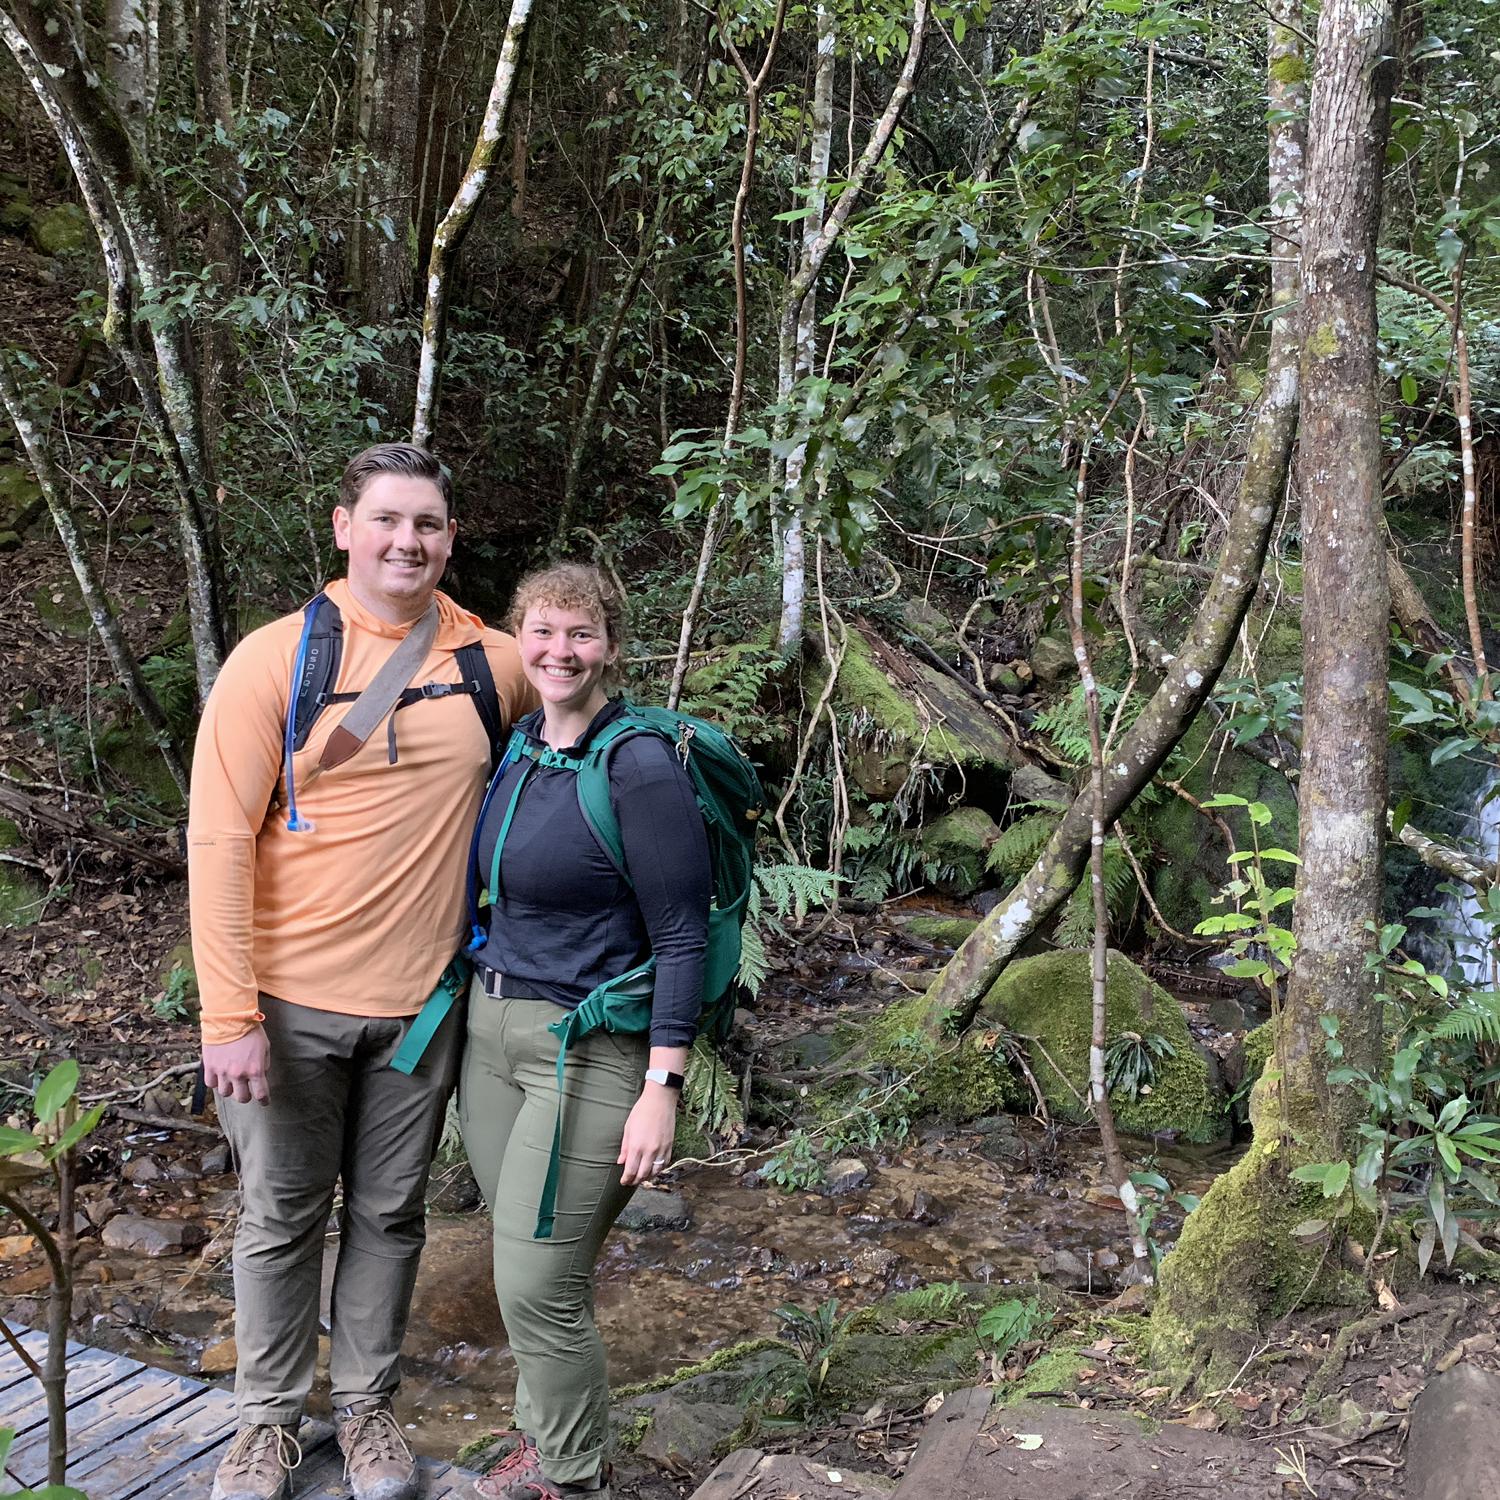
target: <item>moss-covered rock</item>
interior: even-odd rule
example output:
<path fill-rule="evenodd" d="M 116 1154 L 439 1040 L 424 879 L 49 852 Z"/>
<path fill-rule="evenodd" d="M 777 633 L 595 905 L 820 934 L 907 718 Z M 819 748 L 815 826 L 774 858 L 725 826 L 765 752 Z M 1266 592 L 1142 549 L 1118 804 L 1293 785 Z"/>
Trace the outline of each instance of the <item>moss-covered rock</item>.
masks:
<path fill-rule="evenodd" d="M 1018 747 L 1008 737 L 1002 725 L 956 683 L 923 662 L 879 644 L 891 663 L 889 672 L 864 632 L 851 628 L 833 696 L 842 721 L 852 726 L 849 775 L 868 797 L 889 801 L 905 784 L 915 763 L 961 772 L 964 781 L 979 783 L 1026 763 Z M 808 686 L 811 696 L 821 691 L 821 667 L 813 670 Z M 899 673 L 899 688 L 891 673 Z"/>
<path fill-rule="evenodd" d="M 960 1037 L 933 1043 L 921 1029 L 926 1005 L 925 996 L 913 996 L 886 1010 L 875 1023 L 870 1040 L 871 1059 L 912 1078 L 912 1087 L 918 1094 L 918 1114 L 958 1123 L 1025 1106 L 1029 1098 L 1026 1085 L 1011 1072 L 998 1032 L 982 1024 L 970 1028 Z"/>
<path fill-rule="evenodd" d="M 123 781 L 163 810 L 174 812 L 184 808 L 183 799 L 160 752 L 143 721 L 136 717 L 121 723 L 111 725 L 97 737 L 97 751 L 100 759 Z"/>
<path fill-rule="evenodd" d="M 1080 1122 L 1087 1116 L 1088 1058 L 1092 1026 L 1091 954 L 1083 951 L 1058 950 L 1015 962 L 1005 970 L 983 1001 L 980 1014 L 1041 1045 L 1030 1048 L 1029 1065 L 1055 1116 Z M 1192 1142 L 1216 1141 L 1225 1130 L 1224 1109 L 1207 1062 L 1193 1040 L 1178 1002 L 1124 955 L 1111 951 L 1108 957 L 1107 1035 L 1112 1040 L 1127 1031 L 1157 1033 L 1171 1044 L 1175 1055 L 1159 1060 L 1152 1090 L 1133 1100 L 1119 1093 L 1113 1099 L 1118 1128 L 1137 1135 L 1171 1131 Z"/>
<path fill-rule="evenodd" d="M 1151 878 L 1153 893 L 1165 919 L 1179 931 L 1191 933 L 1198 922 L 1218 908 L 1213 904 L 1229 875 L 1229 850 L 1214 822 L 1182 797 L 1164 790 L 1159 800 L 1145 812 L 1151 840 L 1162 853 Z M 1212 733 L 1200 717 L 1186 735 L 1176 755 L 1190 766 L 1180 780 L 1185 791 L 1200 802 L 1218 793 L 1228 793 L 1266 804 L 1273 817 L 1263 841 L 1295 850 L 1298 836 L 1297 805 L 1291 789 L 1282 774 L 1234 750 L 1222 751 L 1208 743 Z M 1230 807 L 1220 812 L 1242 844 L 1248 844 L 1245 814 Z"/>
<path fill-rule="evenodd" d="M 0 462 L 0 526 L 22 534 L 39 517 L 45 506 L 40 487 L 29 470 L 18 462 Z"/>
<path fill-rule="evenodd" d="M 31 601 L 41 625 L 49 631 L 77 640 L 87 639 L 92 627 L 91 621 L 75 579 L 69 574 L 32 590 Z"/>
<path fill-rule="evenodd" d="M 0 930 L 29 926 L 39 918 L 45 891 L 25 875 L 21 867 L 0 861 Z M 0 817 L 0 851 L 18 847 L 24 841 L 19 826 L 11 819 Z"/>
<path fill-rule="evenodd" d="M 928 916 L 918 916 L 905 921 L 902 929 L 912 937 L 956 950 L 967 939 L 979 924 L 977 919 L 967 918 Z"/>
<path fill-rule="evenodd" d="M 46 255 L 78 254 L 94 242 L 92 227 L 84 210 L 76 204 L 58 204 L 34 214 L 30 224 L 31 237 L 37 248 Z"/>
<path fill-rule="evenodd" d="M 925 862 L 939 869 L 933 883 L 942 892 L 961 898 L 972 895 L 985 881 L 987 855 L 999 832 L 998 825 L 981 808 L 957 807 L 922 828 L 919 838 Z"/>

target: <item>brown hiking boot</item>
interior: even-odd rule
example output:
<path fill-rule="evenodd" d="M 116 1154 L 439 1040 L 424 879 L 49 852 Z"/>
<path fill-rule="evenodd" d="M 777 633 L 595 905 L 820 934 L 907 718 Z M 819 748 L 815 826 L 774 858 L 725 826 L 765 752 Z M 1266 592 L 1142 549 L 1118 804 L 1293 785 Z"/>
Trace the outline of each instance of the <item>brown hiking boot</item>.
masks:
<path fill-rule="evenodd" d="M 345 1480 L 350 1484 L 354 1500 L 417 1500 L 417 1464 L 392 1411 L 389 1399 L 372 1398 L 337 1411 L 337 1442 L 345 1457 Z"/>
<path fill-rule="evenodd" d="M 263 1424 L 249 1424 L 241 1428 L 217 1467 L 210 1500 L 283 1500 L 291 1494 L 291 1471 L 301 1462 L 302 1454 L 296 1438 L 297 1424 Z"/>

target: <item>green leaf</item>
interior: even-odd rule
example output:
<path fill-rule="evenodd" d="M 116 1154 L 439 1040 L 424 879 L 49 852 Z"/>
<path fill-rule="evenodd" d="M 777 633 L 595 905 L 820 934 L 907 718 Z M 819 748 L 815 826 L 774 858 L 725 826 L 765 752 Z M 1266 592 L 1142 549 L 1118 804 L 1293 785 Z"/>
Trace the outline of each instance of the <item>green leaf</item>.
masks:
<path fill-rule="evenodd" d="M 1462 1168 L 1458 1155 L 1449 1136 L 1445 1133 L 1439 1132 L 1434 1134 L 1433 1139 L 1438 1153 L 1454 1180 L 1460 1175 Z"/>
<path fill-rule="evenodd" d="M 0 1126 L 0 1156 L 8 1156 L 38 1150 L 40 1146 L 38 1138 L 30 1132 L 7 1127 Z"/>
<path fill-rule="evenodd" d="M 1297 854 L 1280 848 L 1274 847 L 1261 851 L 1260 858 L 1264 861 L 1273 861 L 1295 865 L 1300 865 L 1302 862 Z"/>
<path fill-rule="evenodd" d="M 55 1159 L 73 1148 L 96 1127 L 104 1112 L 105 1105 L 99 1104 L 92 1107 L 70 1124 L 47 1154 L 49 1160 Z"/>
<path fill-rule="evenodd" d="M 1262 960 L 1246 959 L 1238 960 L 1219 971 L 1229 977 L 1240 978 L 1258 978 L 1272 974 L 1270 966 Z"/>
<path fill-rule="evenodd" d="M 57 1114 L 74 1094 L 79 1080 L 79 1067 L 74 1059 L 66 1059 L 55 1066 L 38 1088 L 35 1099 L 35 1109 L 38 1120 L 47 1125 Z"/>
<path fill-rule="evenodd" d="M 1332 1165 L 1323 1181 L 1322 1187 L 1325 1198 L 1335 1198 L 1342 1195 L 1349 1183 L 1351 1168 L 1347 1160 Z"/>
<path fill-rule="evenodd" d="M 967 20 L 962 14 L 954 18 L 952 26 L 953 37 L 956 45 L 962 45 L 967 31 Z"/>
<path fill-rule="evenodd" d="M 1415 405 L 1419 395 L 1419 389 L 1417 381 L 1414 375 L 1408 371 L 1401 376 L 1400 389 L 1402 401 L 1409 406 Z"/>

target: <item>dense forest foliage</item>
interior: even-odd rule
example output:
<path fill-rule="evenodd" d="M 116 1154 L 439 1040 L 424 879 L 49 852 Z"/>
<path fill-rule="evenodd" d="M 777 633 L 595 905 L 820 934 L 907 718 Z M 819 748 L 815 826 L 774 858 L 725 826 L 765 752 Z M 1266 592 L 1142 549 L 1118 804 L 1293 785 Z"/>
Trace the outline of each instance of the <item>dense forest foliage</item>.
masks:
<path fill-rule="evenodd" d="M 1083 0 L 1070 8 L 960 0 L 550 2 L 469 0 L 110 0 L 106 7 L 0 0 L 6 56 L 0 93 L 0 388 L 15 434 L 0 470 L 9 714 L 0 766 L 0 902 L 17 938 L 54 902 L 79 901 L 99 849 L 121 869 L 171 866 L 197 707 L 237 635 L 308 597 L 336 569 L 327 517 L 345 460 L 379 437 L 428 441 L 455 473 L 460 529 L 450 589 L 493 620 L 522 570 L 550 554 L 597 560 L 632 598 L 632 691 L 714 716 L 762 760 L 772 794 L 761 901 L 767 941 L 812 907 L 872 903 L 933 887 L 989 911 L 919 1000 L 888 1019 L 861 1065 L 928 1086 L 978 1064 L 953 1034 L 1030 1034 L 1006 1010 L 1006 966 L 1041 942 L 1096 952 L 1079 1004 L 1105 1014 L 1105 945 L 1196 962 L 1209 952 L 1266 1007 L 1252 1153 L 1196 1214 L 1165 1276 L 1159 1354 L 1197 1364 L 1295 1298 L 1366 1296 L 1381 1243 L 1425 1268 L 1490 1255 L 1467 1226 L 1490 1222 L 1500 1008 L 1496 995 L 1495 581 L 1500 567 L 1500 21 L 1485 0 L 1375 1 Z M 1156 1030 L 1084 1038 L 1074 1093 L 1131 1095 L 1164 1057 Z M 1329 1250 L 1349 1228 L 1370 1253 L 1363 1273 Z"/>

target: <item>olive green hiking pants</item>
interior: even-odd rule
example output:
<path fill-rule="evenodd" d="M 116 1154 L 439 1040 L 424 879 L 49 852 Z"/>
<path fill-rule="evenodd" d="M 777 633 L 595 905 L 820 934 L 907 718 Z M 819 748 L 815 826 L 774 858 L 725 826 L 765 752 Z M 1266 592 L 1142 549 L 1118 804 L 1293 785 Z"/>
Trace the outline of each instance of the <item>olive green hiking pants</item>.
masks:
<path fill-rule="evenodd" d="M 515 1424 L 536 1442 L 545 1476 L 557 1483 L 585 1482 L 601 1468 L 608 1431 L 608 1389 L 605 1354 L 593 1317 L 593 1269 L 604 1239 L 633 1190 L 622 1186 L 617 1159 L 628 1114 L 641 1094 L 649 1038 L 597 1032 L 573 1044 L 566 1063 L 561 1164 L 553 1236 L 543 1241 L 533 1238 L 557 1117 L 557 1039 L 546 1028 L 564 1012 L 542 999 L 490 999 L 477 983 L 471 988 L 468 1037 L 460 1085 L 459 1108 L 464 1140 L 476 1178 L 494 1217 L 494 1273 L 497 1296 L 518 1373 Z"/>
<path fill-rule="evenodd" d="M 462 1035 L 460 1006 L 446 1017 L 411 1076 L 388 1066 L 412 1020 L 327 1013 L 262 995 L 260 1003 L 270 1047 L 269 1104 L 218 1102 L 240 1179 L 241 1203 L 233 1254 L 238 1417 L 242 1424 L 295 1422 L 300 1418 L 315 1372 L 324 1242 L 337 1183 L 344 1188 L 331 1299 L 330 1376 L 334 1406 L 393 1393 L 399 1383 L 399 1356 L 425 1233 L 425 1188 L 457 1070 Z"/>

